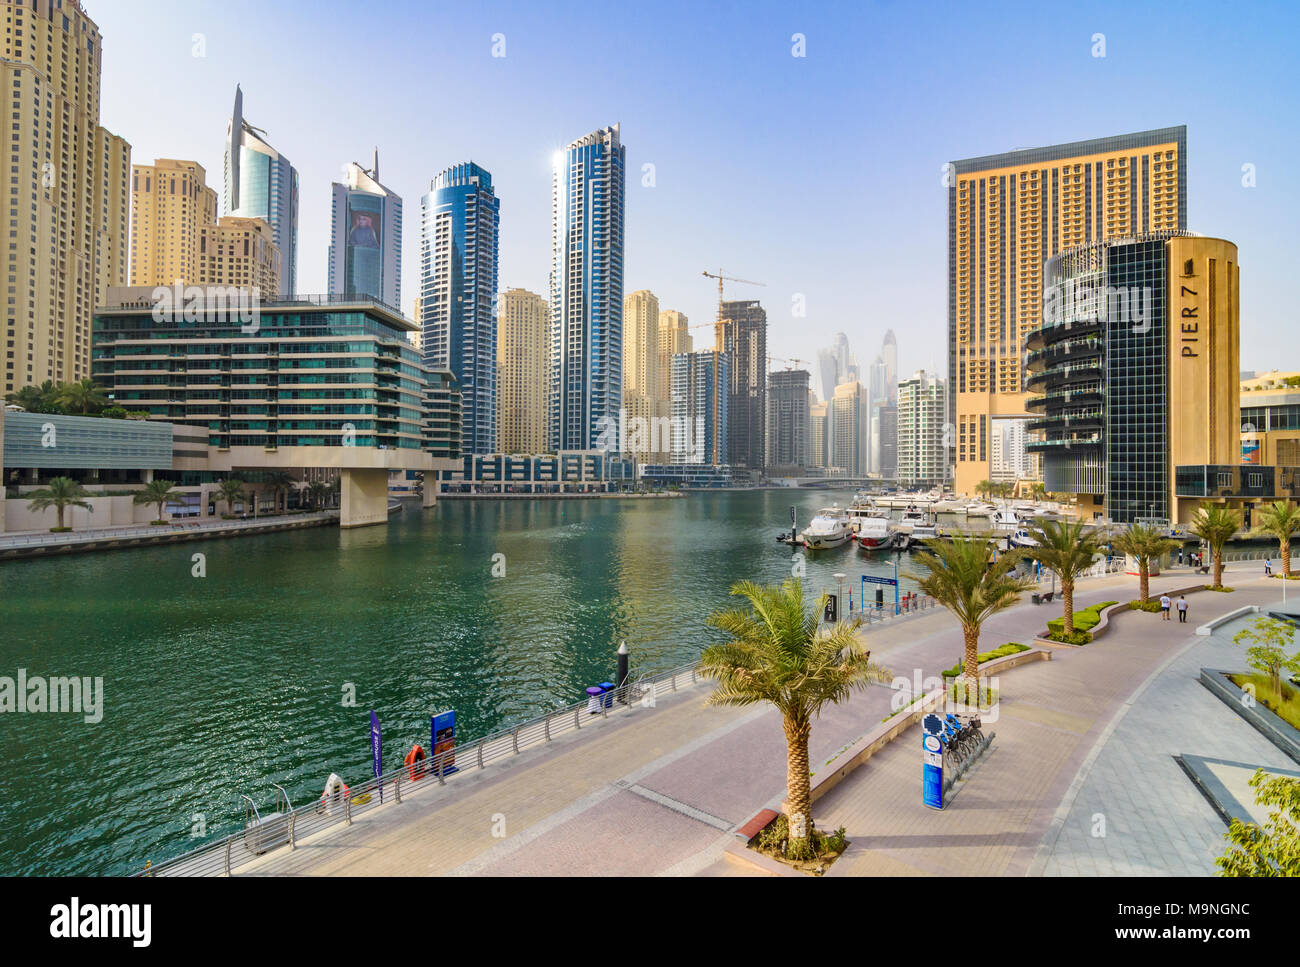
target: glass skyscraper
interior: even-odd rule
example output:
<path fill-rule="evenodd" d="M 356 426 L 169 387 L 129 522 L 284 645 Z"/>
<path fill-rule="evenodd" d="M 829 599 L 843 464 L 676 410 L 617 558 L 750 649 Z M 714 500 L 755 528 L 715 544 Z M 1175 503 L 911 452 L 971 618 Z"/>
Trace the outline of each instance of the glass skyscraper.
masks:
<path fill-rule="evenodd" d="M 461 392 L 462 452 L 471 455 L 497 452 L 497 310 L 499 201 L 493 189 L 491 173 L 470 161 L 453 166 L 438 175 L 421 201 L 421 311 L 422 345 L 426 366 L 449 369 L 455 376 Z"/>
<path fill-rule="evenodd" d="M 551 357 L 548 425 L 550 450 L 592 449 L 600 445 L 615 451 L 621 442 L 615 439 L 622 396 L 622 333 L 625 196 L 625 148 L 621 143 L 618 123 L 583 136 L 556 154 L 553 166 L 553 259 L 550 279 Z"/>
<path fill-rule="evenodd" d="M 224 198 L 225 214 L 240 217 L 264 219 L 271 227 L 273 239 L 281 252 L 281 294 L 290 295 L 296 293 L 296 254 L 299 190 L 297 169 L 266 141 L 266 132 L 249 124 L 242 114 L 242 92 L 237 85 L 233 110 L 228 126 L 224 166 Z"/>
<path fill-rule="evenodd" d="M 331 241 L 329 251 L 329 277 L 330 293 L 364 295 L 377 299 L 394 308 L 400 308 L 401 280 L 402 199 L 379 182 L 377 149 L 370 170 L 354 162 L 347 165 L 344 183 L 332 183 Z"/>

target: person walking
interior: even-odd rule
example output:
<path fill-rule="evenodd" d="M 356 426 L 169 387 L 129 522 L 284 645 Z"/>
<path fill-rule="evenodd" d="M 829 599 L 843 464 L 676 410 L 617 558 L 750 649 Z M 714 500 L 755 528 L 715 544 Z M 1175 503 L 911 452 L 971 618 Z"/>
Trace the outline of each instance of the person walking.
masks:
<path fill-rule="evenodd" d="M 1176 603 L 1176 605 L 1179 615 L 1179 623 L 1186 623 L 1187 611 L 1188 606 L 1184 595 L 1180 594 L 1180 596 Z"/>
<path fill-rule="evenodd" d="M 1178 549 L 1178 555 L 1177 559 L 1179 567 L 1183 565 L 1184 548 L 1181 544 Z"/>
<path fill-rule="evenodd" d="M 1170 620 L 1170 615 L 1171 599 L 1166 593 L 1160 597 L 1160 603 L 1162 619 L 1166 621 Z"/>
<path fill-rule="evenodd" d="M 1272 576 L 1272 570 L 1271 557 L 1266 557 L 1264 566 L 1264 570 L 1265 576 Z"/>

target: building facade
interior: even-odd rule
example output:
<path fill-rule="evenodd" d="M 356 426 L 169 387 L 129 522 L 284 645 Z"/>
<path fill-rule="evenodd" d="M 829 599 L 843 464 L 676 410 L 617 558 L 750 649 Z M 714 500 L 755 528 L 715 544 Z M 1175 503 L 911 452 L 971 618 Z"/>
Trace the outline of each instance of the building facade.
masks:
<path fill-rule="evenodd" d="M 498 304 L 499 317 L 498 344 L 499 435 L 501 452 L 509 454 L 532 454 L 546 452 L 548 435 L 547 416 L 550 318 L 548 305 L 542 296 L 521 288 L 512 288 L 501 293 Z"/>
<path fill-rule="evenodd" d="M 498 451 L 497 312 L 499 202 L 488 171 L 471 161 L 453 166 L 438 175 L 422 201 L 421 254 L 421 301 L 424 360 L 429 368 L 448 368 L 456 377 L 462 396 L 462 445 L 466 453 L 493 453 Z"/>
<path fill-rule="evenodd" d="M 259 299 L 275 299 L 281 288 L 282 257 L 269 224 L 262 219 L 224 216 L 215 223 L 201 226 L 198 233 L 196 283 L 203 286 L 236 287 L 250 292 L 256 290 Z"/>
<path fill-rule="evenodd" d="M 352 294 L 370 296 L 394 307 L 401 306 L 402 198 L 379 182 L 377 148 L 370 169 L 365 169 L 355 162 L 346 165 L 344 182 L 331 184 L 331 231 L 329 251 L 328 277 L 330 294 Z"/>
<path fill-rule="evenodd" d="M 94 308 L 106 297 L 108 287 L 126 284 L 130 178 L 130 145 L 100 126 L 101 37 L 96 25 L 74 0 L 10 0 L 1 4 L 6 22 L 0 66 L 13 105 L 9 139 L 9 190 L 0 194 L 0 213 L 9 237 L 2 264 L 7 281 L 3 394 L 45 381 L 68 382 L 90 377 L 91 326 Z"/>
<path fill-rule="evenodd" d="M 237 86 L 232 114 L 228 122 L 224 164 L 224 208 L 227 215 L 243 218 L 260 218 L 269 224 L 281 258 L 281 295 L 294 295 L 297 291 L 296 261 L 297 251 L 299 190 L 298 172 L 287 159 L 268 143 L 266 132 L 250 124 L 243 116 L 242 90 Z"/>
<path fill-rule="evenodd" d="M 708 464 L 720 466 L 728 464 L 729 440 L 728 406 L 730 401 L 728 368 L 730 360 L 728 356 L 715 350 L 676 355 L 672 360 L 672 464 Z"/>
<path fill-rule="evenodd" d="M 941 486 L 948 480 L 949 468 L 946 434 L 948 397 L 943 378 L 918 370 L 913 376 L 900 382 L 898 393 L 897 438 L 898 481 L 907 487 Z"/>
<path fill-rule="evenodd" d="M 1038 393 L 1027 404 L 1037 416 L 1027 427 L 1042 434 L 1027 449 L 1042 454 L 1046 490 L 1079 494 L 1083 513 L 1125 524 L 1144 517 L 1186 522 L 1196 507 L 1194 502 L 1176 500 L 1176 466 L 1236 464 L 1240 459 L 1239 358 L 1239 270 L 1236 246 L 1223 240 L 1163 231 L 1127 241 L 1095 242 L 1070 249 L 1048 261 L 1045 271 L 1045 325 L 1027 337 L 1028 387 Z"/>
<path fill-rule="evenodd" d="M 553 162 L 553 239 L 550 282 L 551 336 L 550 392 L 548 400 L 549 450 L 617 449 L 613 428 L 617 426 L 622 400 L 622 331 L 626 166 L 626 151 L 620 140 L 620 126 L 616 124 L 585 135 L 558 152 Z"/>
<path fill-rule="evenodd" d="M 847 476 L 862 477 L 868 473 L 870 439 L 869 434 L 870 411 L 865 388 L 859 381 L 853 380 L 836 386 L 829 408 L 828 467 L 840 469 Z"/>
<path fill-rule="evenodd" d="M 1270 465 L 1300 466 L 1300 372 L 1272 372 L 1243 377 L 1240 384 L 1241 432 L 1241 463 L 1255 466 Z"/>
<path fill-rule="evenodd" d="M 1186 128 L 1181 126 L 961 160 L 949 164 L 948 233 L 949 410 L 955 425 L 956 491 L 969 494 L 981 480 L 990 479 L 990 420 L 1001 417 L 1026 417 L 1027 391 L 1020 353 L 1025 338 L 1042 323 L 1043 272 L 1046 261 L 1066 249 L 1145 233 L 1183 230 L 1186 225 Z"/>
<path fill-rule="evenodd" d="M 810 444 L 809 467 L 825 469 L 828 465 L 829 419 L 829 404 L 825 402 L 810 402 L 809 411 L 809 434 Z"/>
<path fill-rule="evenodd" d="M 805 370 L 787 370 L 770 373 L 766 394 L 767 407 L 766 424 L 767 441 L 765 449 L 768 473 L 778 472 L 793 476 L 795 471 L 800 472 L 810 465 L 811 444 L 809 423 L 810 373 Z"/>
<path fill-rule="evenodd" d="M 625 297 L 623 308 L 623 351 L 622 374 L 623 407 L 627 424 L 634 429 L 632 436 L 620 440 L 621 451 L 642 463 L 663 461 L 668 458 L 672 440 L 659 431 L 666 427 L 670 401 L 659 397 L 661 385 L 659 374 L 659 325 L 660 311 L 658 298 L 650 290 L 638 290 Z"/>
<path fill-rule="evenodd" d="M 169 286 L 178 281 L 193 283 L 198 281 L 199 237 L 201 229 L 217 222 L 217 196 L 215 190 L 206 185 L 206 172 L 198 162 L 161 158 L 152 165 L 133 165 L 131 179 L 130 286 Z"/>
<path fill-rule="evenodd" d="M 671 415 L 671 360 L 673 356 L 693 352 L 693 338 L 690 330 L 688 316 L 676 310 L 661 310 L 659 320 L 659 348 L 658 371 L 659 386 L 656 396 L 666 403 L 668 415 Z"/>
<path fill-rule="evenodd" d="M 760 470 L 765 466 L 767 360 L 766 345 L 767 323 L 766 312 L 758 301 L 722 301 L 718 323 L 715 328 L 716 350 L 727 354 L 730 385 L 728 402 L 729 422 L 727 442 L 731 466 L 744 469 Z"/>

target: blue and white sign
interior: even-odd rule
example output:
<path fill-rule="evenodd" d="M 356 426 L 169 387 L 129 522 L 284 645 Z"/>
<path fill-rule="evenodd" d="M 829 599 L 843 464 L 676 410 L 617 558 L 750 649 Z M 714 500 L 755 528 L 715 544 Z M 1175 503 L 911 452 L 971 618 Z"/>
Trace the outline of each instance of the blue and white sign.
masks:
<path fill-rule="evenodd" d="M 372 709 L 370 713 L 371 727 L 370 733 L 372 750 L 372 764 L 374 776 L 378 779 L 382 774 L 382 745 L 380 724 L 376 712 Z M 383 803 L 383 791 L 382 782 L 379 784 L 380 802 Z"/>
<path fill-rule="evenodd" d="M 943 720 L 931 712 L 922 719 L 922 726 L 925 733 L 922 738 L 923 756 L 923 804 L 930 808 L 944 809 L 943 754 L 943 744 L 939 736 L 944 730 Z"/>

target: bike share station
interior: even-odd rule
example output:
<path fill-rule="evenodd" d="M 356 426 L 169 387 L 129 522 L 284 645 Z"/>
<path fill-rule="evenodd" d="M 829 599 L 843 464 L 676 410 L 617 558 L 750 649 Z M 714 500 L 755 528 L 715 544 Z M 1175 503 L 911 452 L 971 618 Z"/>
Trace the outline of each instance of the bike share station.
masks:
<path fill-rule="evenodd" d="M 923 805 L 937 809 L 945 808 L 947 792 L 990 746 L 996 733 L 991 732 L 985 737 L 978 715 L 963 718 L 951 713 L 942 715 L 932 711 L 922 717 L 923 781 Z"/>

